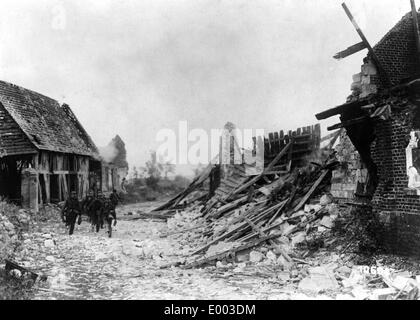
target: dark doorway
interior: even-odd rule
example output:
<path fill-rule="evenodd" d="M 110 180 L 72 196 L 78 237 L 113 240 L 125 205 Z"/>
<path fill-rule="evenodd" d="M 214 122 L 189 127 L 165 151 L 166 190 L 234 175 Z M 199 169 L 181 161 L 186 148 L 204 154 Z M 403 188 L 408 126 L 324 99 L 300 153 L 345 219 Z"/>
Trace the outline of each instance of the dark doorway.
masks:
<path fill-rule="evenodd" d="M 15 156 L 6 157 L 0 158 L 0 196 L 9 200 L 17 204 L 21 204 L 21 175 L 22 169 L 27 168 L 31 160 L 30 156 L 22 156 L 19 157 Z"/>
<path fill-rule="evenodd" d="M 79 190 L 78 189 L 78 178 L 77 174 L 69 174 L 69 192 L 70 194 L 73 190 L 74 191 L 78 194 Z"/>
<path fill-rule="evenodd" d="M 59 175 L 57 174 L 54 174 L 50 175 L 50 191 L 51 203 L 56 203 L 60 202 L 60 192 L 59 179 Z"/>
<path fill-rule="evenodd" d="M 47 197 L 46 190 L 46 185 L 45 181 L 44 176 L 43 174 L 39 174 L 38 176 L 40 187 L 40 192 L 39 194 L 41 198 L 41 203 L 45 203 L 44 204 L 48 201 L 46 201 Z"/>

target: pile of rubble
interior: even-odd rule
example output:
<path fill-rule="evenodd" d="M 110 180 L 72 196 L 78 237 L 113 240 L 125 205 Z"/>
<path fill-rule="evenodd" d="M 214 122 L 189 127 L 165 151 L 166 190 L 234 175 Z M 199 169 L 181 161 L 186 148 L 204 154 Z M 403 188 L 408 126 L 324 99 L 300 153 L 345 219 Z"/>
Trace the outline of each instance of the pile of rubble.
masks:
<path fill-rule="evenodd" d="M 214 197 L 209 200 L 198 199 L 182 210 L 167 208 L 165 212 L 151 212 L 150 216 L 160 214 L 166 217 L 167 230 L 159 236 L 175 238 L 182 246 L 182 251 L 177 260 L 160 266 L 164 268 L 178 266 L 185 269 L 206 267 L 212 268 L 223 277 L 233 277 L 237 275 L 246 275 L 274 279 L 286 289 L 318 297 L 322 292 L 328 297 L 338 299 L 417 299 L 419 284 L 415 278 L 415 273 L 410 275 L 393 270 L 379 275 L 365 272 L 363 268 L 355 263 L 356 256 L 351 255 L 349 248 L 356 246 L 354 240 L 337 236 L 336 227 L 345 221 L 347 226 L 354 220 L 347 222 L 348 212 L 335 203 L 330 193 L 330 184 L 331 172 L 338 165 L 333 153 L 326 156 L 319 163 L 313 162 L 280 175 L 263 174 L 271 169 L 274 164 L 270 164 L 263 173 L 238 186 L 225 198 Z M 174 211 L 168 219 L 168 210 Z M 376 267 L 382 267 L 379 263 Z"/>
<path fill-rule="evenodd" d="M 293 299 L 302 298 L 344 299 L 348 300 L 417 299 L 420 286 L 420 275 L 417 271 L 419 266 L 409 273 L 405 266 L 391 264 L 379 258 L 372 261 L 362 261 L 360 255 L 346 251 L 353 242 L 343 243 L 336 236 L 334 229 L 335 221 L 343 219 L 342 210 L 332 202 L 330 196 L 324 195 L 290 215 L 275 218 L 271 224 L 267 226 L 255 220 L 256 215 L 249 218 L 241 218 L 245 212 L 257 207 L 261 200 L 255 200 L 237 208 L 229 215 L 214 219 L 203 217 L 200 209 L 203 205 L 176 214 L 167 221 L 167 231 L 159 236 L 176 239 L 182 246 L 181 258 L 168 264 L 162 264 L 163 268 L 175 266 L 188 269 L 205 267 L 211 269 L 219 278 L 234 279 L 244 275 L 276 282 L 287 292 L 293 293 Z M 251 221 L 249 231 L 242 231 L 247 228 L 245 223 Z M 324 242 L 316 247 L 316 240 Z"/>
<path fill-rule="evenodd" d="M 161 236 L 179 236 L 185 238 L 185 245 L 190 248 L 187 260 L 178 263 L 187 268 L 199 267 L 232 258 L 243 253 L 268 244 L 270 248 L 268 255 L 271 260 L 276 259 L 284 265 L 292 265 L 301 258 L 291 255 L 294 248 L 305 242 L 311 235 L 322 233 L 331 229 L 333 221 L 337 216 L 337 209 L 328 193 L 331 170 L 338 164 L 332 157 L 328 157 L 321 164 L 313 162 L 302 168 L 297 168 L 281 175 L 264 174 L 270 171 L 278 159 L 274 159 L 261 175 L 252 177 L 244 184 L 239 185 L 224 199 L 214 197 L 208 201 L 198 200 L 180 212 L 176 212 L 172 217 L 167 220 L 168 233 Z M 258 260 L 260 255 L 254 252 L 249 259 Z M 309 204 L 311 200 L 316 203 Z"/>
<path fill-rule="evenodd" d="M 2 260 L 10 256 L 14 251 L 19 243 L 21 231 L 28 230 L 31 219 L 31 216 L 29 211 L 22 209 L 20 209 L 16 206 L 12 204 L 2 201 L 0 204 L 0 259 Z"/>

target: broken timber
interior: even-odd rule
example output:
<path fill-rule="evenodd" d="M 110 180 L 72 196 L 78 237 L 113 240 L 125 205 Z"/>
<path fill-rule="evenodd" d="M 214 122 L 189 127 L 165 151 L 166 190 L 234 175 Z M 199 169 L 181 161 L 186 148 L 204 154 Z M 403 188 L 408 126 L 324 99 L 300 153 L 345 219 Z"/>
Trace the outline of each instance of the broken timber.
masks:
<path fill-rule="evenodd" d="M 368 49 L 373 61 L 375 64 L 378 70 L 382 75 L 383 76 L 386 83 L 388 86 L 390 83 L 389 78 L 385 70 L 381 64 L 373 49 L 366 38 L 362 31 L 355 20 L 345 3 L 343 1 L 342 6 L 343 8 L 348 17 L 355 28 L 361 39 Z"/>
<path fill-rule="evenodd" d="M 362 41 L 352 46 L 351 46 L 344 50 L 335 54 L 333 57 L 334 58 L 339 60 L 358 52 L 368 47 L 364 44 L 366 43 Z"/>
<path fill-rule="evenodd" d="M 217 260 L 222 260 L 222 259 L 231 257 L 234 254 L 238 252 L 253 248 L 263 242 L 268 240 L 280 236 L 278 235 L 273 234 L 256 240 L 246 244 L 238 246 L 237 248 L 230 249 L 225 251 L 221 253 L 219 253 L 209 257 L 205 257 L 198 260 L 185 265 L 184 268 L 188 269 L 191 268 L 197 267 L 211 262 Z"/>
<path fill-rule="evenodd" d="M 291 140 L 271 162 L 264 170 L 263 173 L 260 174 L 253 178 L 245 184 L 234 190 L 225 198 L 228 199 L 232 196 L 239 193 L 248 188 L 255 183 L 263 176 L 265 172 L 268 172 L 272 170 L 272 169 L 275 165 L 286 153 L 292 145 L 294 141 L 293 137 Z"/>
<path fill-rule="evenodd" d="M 308 192 L 299 203 L 300 204 L 296 205 L 294 209 L 293 209 L 295 212 L 299 210 L 306 202 L 311 196 L 312 194 L 325 177 L 329 171 L 328 169 L 324 169 L 321 174 L 320 176 L 312 186 L 310 190 Z"/>
<path fill-rule="evenodd" d="M 369 116 L 364 116 L 356 118 L 350 120 L 344 121 L 328 127 L 327 128 L 328 131 L 342 128 L 356 124 L 364 122 L 367 120 L 371 119 L 370 118 Z"/>

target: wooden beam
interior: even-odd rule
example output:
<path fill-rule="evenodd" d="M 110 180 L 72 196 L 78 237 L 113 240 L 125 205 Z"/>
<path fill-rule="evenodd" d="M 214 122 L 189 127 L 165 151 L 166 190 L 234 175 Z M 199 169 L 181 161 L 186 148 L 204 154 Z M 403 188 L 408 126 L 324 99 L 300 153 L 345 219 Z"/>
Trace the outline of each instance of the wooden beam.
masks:
<path fill-rule="evenodd" d="M 292 145 L 294 141 L 293 137 L 290 142 L 283 148 L 265 169 L 263 173 L 260 174 L 256 176 L 246 183 L 238 188 L 233 190 L 232 191 L 225 199 L 229 199 L 232 195 L 237 194 L 246 189 L 252 185 L 256 182 L 262 177 L 264 176 L 264 172 L 268 171 L 271 171 L 272 169 L 277 163 L 286 153 Z"/>
<path fill-rule="evenodd" d="M 388 86 L 390 83 L 389 78 L 386 72 L 382 66 L 372 47 L 371 46 L 360 28 L 349 10 L 345 3 L 343 1 L 342 6 L 343 8 L 348 17 L 355 28 L 360 37 L 368 49 L 375 64 L 378 70 L 382 75 L 383 76 L 386 83 Z"/>
<path fill-rule="evenodd" d="M 301 209 L 301 207 L 305 204 L 322 181 L 325 177 L 329 171 L 328 169 L 324 169 L 321 174 L 320 176 L 312 186 L 305 196 L 302 199 L 299 203 L 293 210 L 293 212 L 295 212 Z"/>
<path fill-rule="evenodd" d="M 345 121 L 342 122 L 326 128 L 328 129 L 326 130 L 334 130 L 338 129 L 352 125 L 363 122 L 371 118 L 368 116 L 363 116 L 357 118 Z"/>
<path fill-rule="evenodd" d="M 50 195 L 50 175 L 48 174 L 43 174 L 45 185 L 46 199 L 46 203 L 50 203 L 51 200 Z"/>
<path fill-rule="evenodd" d="M 221 260 L 229 256 L 234 253 L 246 250 L 254 247 L 265 241 L 278 237 L 279 237 L 279 235 L 274 233 L 275 234 L 269 235 L 267 236 L 245 244 L 239 245 L 238 247 L 226 250 L 220 253 L 218 253 L 209 257 L 204 257 L 202 258 L 187 264 L 183 267 L 186 269 L 197 267 L 210 262 L 217 260 Z"/>
<path fill-rule="evenodd" d="M 244 227 L 248 225 L 247 222 L 241 222 L 243 223 L 238 223 L 235 227 L 219 236 L 208 242 L 203 246 L 197 249 L 190 254 L 190 256 L 192 256 L 201 252 L 208 249 L 208 248 L 214 244 L 216 244 L 219 242 L 232 235 Z M 254 216 L 255 221 L 253 222 L 257 222 L 261 219 L 261 214 L 257 211 L 262 207 L 260 206 L 255 206 L 242 216 L 242 218 L 244 218 L 248 216 L 250 216 L 256 212 L 257 212 L 257 216 Z"/>
<path fill-rule="evenodd" d="M 278 170 L 276 171 L 264 171 L 263 173 L 264 177 L 266 175 L 277 175 L 286 174 L 290 171 L 284 170 Z"/>
<path fill-rule="evenodd" d="M 336 132 L 334 137 L 332 138 L 327 147 L 327 149 L 332 149 L 335 143 L 339 137 L 343 129 L 342 128 Z"/>
<path fill-rule="evenodd" d="M 415 39 L 417 50 L 417 56 L 418 68 L 420 68 L 420 40 L 419 27 L 417 11 L 415 3 L 415 0 L 410 0 L 411 4 L 412 14 L 413 24 Z"/>
<path fill-rule="evenodd" d="M 339 60 L 358 52 L 366 48 L 367 48 L 366 44 L 362 41 L 358 43 L 349 47 L 346 49 L 335 54 L 333 57 L 334 58 Z"/>
<path fill-rule="evenodd" d="M 321 138 L 321 142 L 323 142 L 332 138 L 334 138 L 337 132 L 333 132 Z"/>
<path fill-rule="evenodd" d="M 346 103 L 316 114 L 315 117 L 319 120 L 323 120 L 342 113 L 350 109 L 361 107 L 365 105 L 369 104 L 369 100 L 365 98 L 366 99 L 362 99 Z"/>
<path fill-rule="evenodd" d="M 315 115 L 318 120 L 326 119 L 336 115 L 341 114 L 350 109 L 359 107 L 363 108 L 363 106 L 369 105 L 375 99 L 388 96 L 388 95 L 395 94 L 401 91 L 406 89 L 410 90 L 415 93 L 418 93 L 420 90 L 420 78 L 418 78 L 408 82 L 394 86 L 394 87 L 383 90 L 375 95 L 371 96 L 370 98 L 366 98 L 346 103 L 336 107 L 326 110 Z"/>

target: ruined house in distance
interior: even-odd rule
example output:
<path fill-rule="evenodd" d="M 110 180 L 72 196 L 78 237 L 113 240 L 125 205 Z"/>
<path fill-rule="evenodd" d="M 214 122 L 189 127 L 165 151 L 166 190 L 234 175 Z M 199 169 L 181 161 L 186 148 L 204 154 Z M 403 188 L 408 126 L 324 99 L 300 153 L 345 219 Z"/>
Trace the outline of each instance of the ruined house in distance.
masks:
<path fill-rule="evenodd" d="M 420 254 L 420 147 L 419 143 L 420 135 L 420 44 L 418 24 L 419 12 L 413 7 L 413 11 L 407 14 L 372 48 L 368 44 L 360 29 L 349 14 L 348 14 L 362 38 L 362 45 L 370 50 L 361 67 L 361 72 L 353 76 L 352 93 L 344 104 L 317 114 L 317 119 L 325 119 L 338 114 L 342 122 L 327 129 L 343 129 L 338 154 L 341 160 L 345 159 L 345 166 L 333 173 L 332 189 L 339 198 L 356 198 L 356 204 L 361 200 L 370 205 L 374 213 L 386 228 L 383 240 L 389 250 L 404 254 Z"/>
<path fill-rule="evenodd" d="M 97 189 L 102 188 L 102 167 L 97 147 L 77 119 L 68 105 L 61 105 L 55 100 L 35 92 L 0 80 L 0 195 L 14 202 L 38 211 L 39 204 L 64 201 L 72 190 L 76 191 L 79 198 L 83 197 L 90 188 Z"/>
<path fill-rule="evenodd" d="M 121 185 L 122 179 L 128 175 L 128 171 L 129 167 L 126 158 L 126 153 L 125 144 L 119 135 L 116 135 L 105 148 L 100 148 L 100 155 L 102 166 L 102 192 L 110 192 L 114 189 L 121 192 Z"/>

